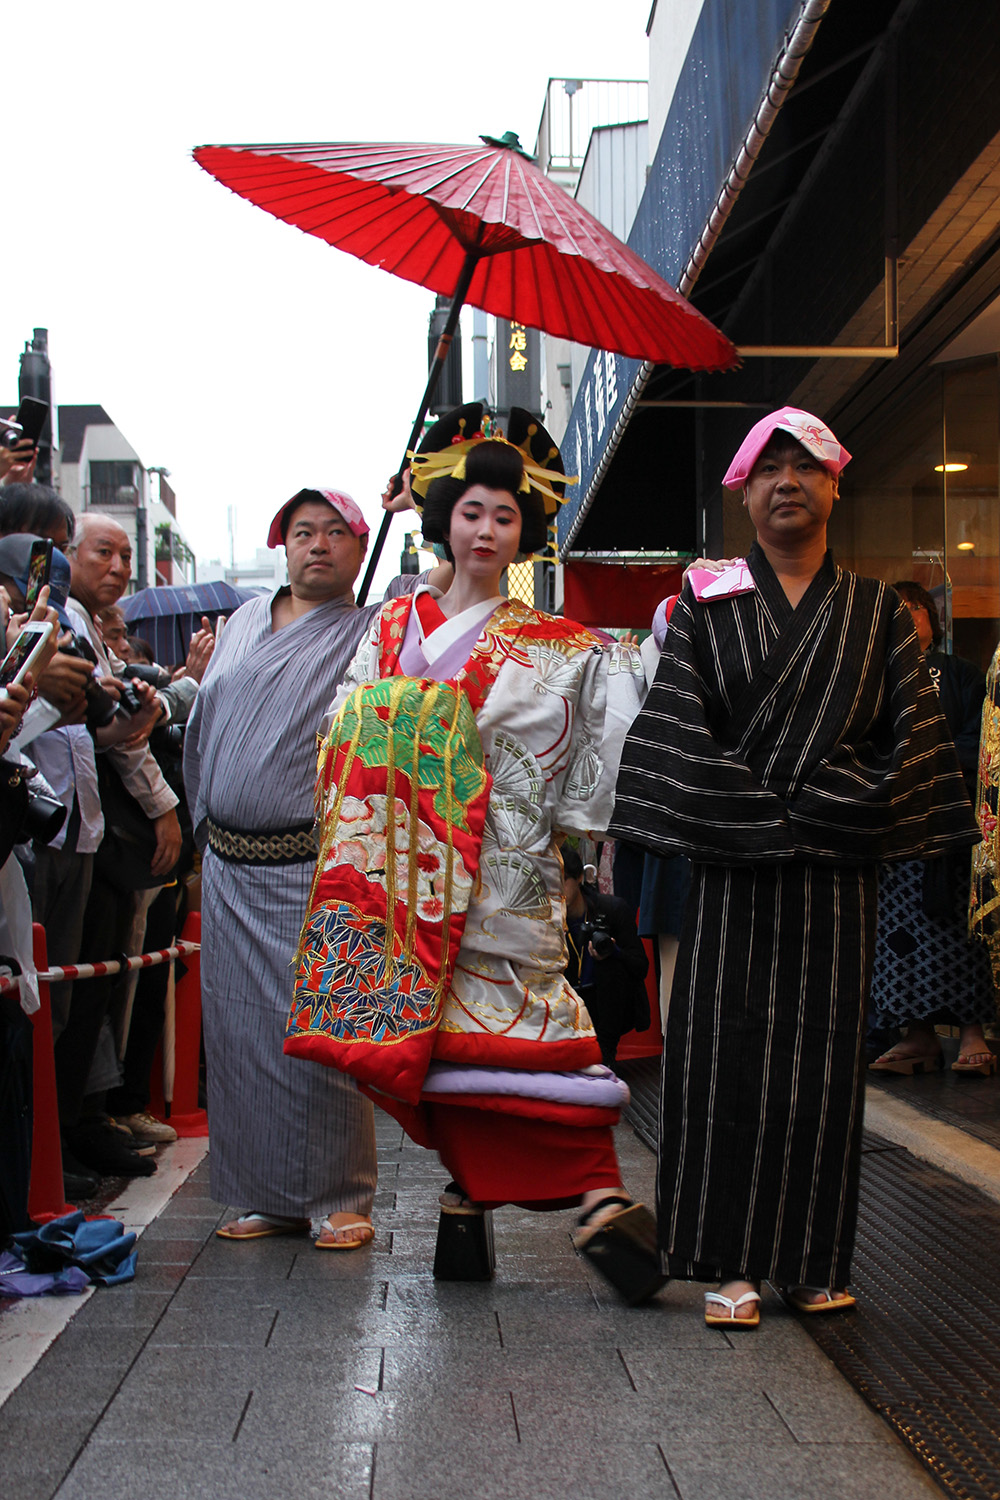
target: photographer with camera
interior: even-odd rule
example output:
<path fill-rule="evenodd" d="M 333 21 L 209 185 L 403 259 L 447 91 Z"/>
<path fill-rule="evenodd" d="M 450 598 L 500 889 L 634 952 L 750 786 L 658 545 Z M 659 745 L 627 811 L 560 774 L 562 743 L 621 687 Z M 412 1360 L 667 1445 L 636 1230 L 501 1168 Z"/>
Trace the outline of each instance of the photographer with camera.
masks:
<path fill-rule="evenodd" d="M 594 1027 L 604 1063 L 613 1067 L 620 1038 L 630 1030 L 646 1030 L 650 1024 L 649 1004 L 644 982 L 648 969 L 648 959 L 636 929 L 636 923 L 627 903 L 618 897 L 601 894 L 593 884 L 585 883 L 585 867 L 576 849 L 564 844 L 562 849 L 568 956 L 566 978 L 584 1001 Z"/>
<path fill-rule="evenodd" d="M 215 644 L 207 619 L 193 637 L 185 666 L 174 676 L 147 656 L 135 651 L 127 633 L 127 623 L 120 607 L 112 604 L 99 611 L 99 620 L 106 648 L 117 672 L 120 661 L 125 679 L 146 681 L 154 690 L 165 713 L 148 735 L 148 744 L 167 782 L 179 797 L 178 814 L 182 831 L 182 851 L 177 878 L 181 882 L 191 866 L 194 846 L 193 832 L 184 799 L 182 765 L 185 726 L 196 699 L 201 678 Z M 153 1061 L 163 1029 L 169 977 L 169 968 L 160 965 L 129 977 L 132 999 L 125 1007 L 129 1022 L 123 1048 L 120 1083 L 107 1094 L 106 1105 L 111 1114 L 139 1139 L 155 1145 L 176 1139 L 176 1131 L 150 1114 L 150 1080 Z M 137 919 L 145 921 L 144 948 L 167 948 L 175 939 L 180 918 L 177 880 L 157 890 L 145 890 L 137 898 Z"/>
<path fill-rule="evenodd" d="M 57 730 L 68 738 L 69 773 L 77 794 L 86 785 L 88 822 L 84 827 L 80 796 L 73 804 L 82 816 L 69 827 L 73 852 L 80 853 L 82 836 L 89 855 L 90 888 L 81 911 L 78 896 L 60 879 L 58 896 L 63 907 L 73 904 L 80 961 L 98 961 L 125 948 L 132 921 L 136 891 L 160 886 L 176 864 L 180 848 L 180 828 L 175 809 L 177 802 L 147 745 L 124 743 L 142 735 L 162 714 L 155 692 L 148 684 L 116 678 L 97 623 L 98 612 L 122 598 L 131 572 L 131 547 L 126 532 L 109 517 L 87 511 L 79 519 L 76 537 L 70 545 L 71 583 L 70 616 L 77 630 L 72 646 L 86 662 L 88 682 L 86 697 L 88 730 Z M 156 1166 L 129 1146 L 128 1138 L 110 1126 L 97 1099 L 86 1100 L 89 1077 L 104 1018 L 111 1011 L 116 981 L 101 977 L 74 987 L 55 1051 L 60 1117 L 70 1170 L 85 1181 L 88 1172 L 147 1176 Z M 106 747 L 109 738 L 116 742 L 98 757 L 94 749 Z"/>

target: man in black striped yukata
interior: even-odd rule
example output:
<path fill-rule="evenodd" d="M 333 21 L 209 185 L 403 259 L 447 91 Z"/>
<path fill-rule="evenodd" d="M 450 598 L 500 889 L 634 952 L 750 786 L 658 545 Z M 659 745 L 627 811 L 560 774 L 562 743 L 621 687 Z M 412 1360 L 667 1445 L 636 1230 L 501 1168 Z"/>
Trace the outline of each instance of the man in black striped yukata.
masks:
<path fill-rule="evenodd" d="M 693 568 L 673 611 L 655 681 L 625 743 L 611 832 L 662 855 L 687 854 L 694 872 L 670 1002 L 664 1056 L 657 1209 L 665 1268 L 673 1277 L 721 1283 L 706 1295 L 706 1322 L 728 1328 L 757 1326 L 760 1280 L 777 1281 L 802 1312 L 830 1312 L 854 1305 L 847 1290 L 857 1213 L 862 1117 L 863 1033 L 876 921 L 877 861 L 929 858 L 977 842 L 978 832 L 952 744 L 906 607 L 887 585 L 840 570 L 827 548 L 827 525 L 849 455 L 821 419 L 788 406 L 755 424 L 722 481 L 742 495 L 757 537 L 747 556 L 715 573 Z"/>

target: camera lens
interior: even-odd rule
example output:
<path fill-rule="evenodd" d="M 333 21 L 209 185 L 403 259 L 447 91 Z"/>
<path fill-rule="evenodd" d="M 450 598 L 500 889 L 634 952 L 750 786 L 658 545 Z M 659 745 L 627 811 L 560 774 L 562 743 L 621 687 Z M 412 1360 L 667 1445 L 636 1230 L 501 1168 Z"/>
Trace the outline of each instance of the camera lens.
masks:
<path fill-rule="evenodd" d="M 31 838 L 47 845 L 53 839 L 63 826 L 67 813 L 66 807 L 59 801 L 40 793 L 35 793 L 29 789 L 28 802 L 21 829 L 24 839 Z"/>

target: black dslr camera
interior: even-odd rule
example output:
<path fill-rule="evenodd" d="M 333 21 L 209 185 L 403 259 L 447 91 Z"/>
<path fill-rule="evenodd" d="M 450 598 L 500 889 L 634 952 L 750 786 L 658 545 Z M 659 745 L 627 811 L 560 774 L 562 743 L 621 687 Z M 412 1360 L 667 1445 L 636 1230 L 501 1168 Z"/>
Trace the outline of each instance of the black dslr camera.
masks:
<path fill-rule="evenodd" d="M 155 689 L 160 689 L 170 684 L 170 674 L 161 667 L 142 663 L 126 665 L 124 676 L 129 682 L 135 678 L 151 686 Z"/>
<path fill-rule="evenodd" d="M 582 940 L 592 946 L 595 956 L 600 959 L 604 959 L 612 953 L 615 945 L 613 937 L 607 927 L 607 919 L 603 913 L 597 913 L 594 918 L 583 923 L 581 929 Z"/>
<path fill-rule="evenodd" d="M 141 709 L 142 704 L 130 682 L 125 681 L 120 683 L 121 698 L 117 700 L 94 679 L 90 678 L 85 689 L 86 703 L 85 725 L 92 733 L 110 724 L 117 713 L 124 713 L 130 717 Z M 78 633 L 73 633 L 70 641 L 59 646 L 60 651 L 67 655 L 88 661 L 95 668 L 99 666 L 98 657 L 90 640 Z"/>
<path fill-rule="evenodd" d="M 32 787 L 32 780 L 37 774 L 36 770 L 22 763 L 2 761 L 2 771 L 13 800 L 4 802 L 5 815 L 15 820 L 16 832 L 13 842 L 18 844 L 33 840 L 48 845 L 62 827 L 67 815 L 66 806 L 53 797 Z"/>

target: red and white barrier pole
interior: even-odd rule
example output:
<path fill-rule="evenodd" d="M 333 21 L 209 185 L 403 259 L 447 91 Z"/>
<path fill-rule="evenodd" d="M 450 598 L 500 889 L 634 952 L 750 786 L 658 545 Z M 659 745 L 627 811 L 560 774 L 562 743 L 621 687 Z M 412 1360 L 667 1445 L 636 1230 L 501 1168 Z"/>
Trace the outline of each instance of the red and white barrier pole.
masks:
<path fill-rule="evenodd" d="M 69 982 L 113 975 L 123 971 L 130 972 L 170 962 L 177 957 L 185 957 L 198 951 L 199 945 L 193 942 L 179 941 L 174 946 L 121 960 L 110 960 L 93 964 L 68 965 L 37 973 L 37 979 L 48 983 Z M 0 977 L 0 995 L 20 988 L 20 977 Z"/>

